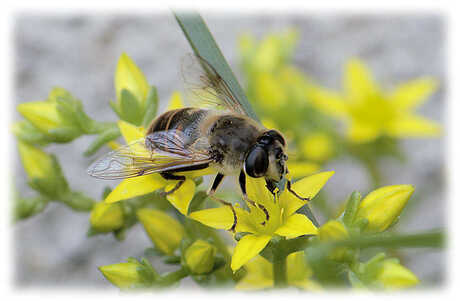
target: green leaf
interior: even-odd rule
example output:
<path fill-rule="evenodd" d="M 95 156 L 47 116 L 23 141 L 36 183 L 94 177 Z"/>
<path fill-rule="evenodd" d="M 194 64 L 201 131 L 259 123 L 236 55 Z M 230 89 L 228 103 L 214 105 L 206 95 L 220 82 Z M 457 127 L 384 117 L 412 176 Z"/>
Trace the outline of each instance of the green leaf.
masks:
<path fill-rule="evenodd" d="M 120 112 L 123 117 L 123 120 L 136 125 L 140 125 L 142 121 L 143 111 L 140 105 L 138 100 L 136 98 L 129 90 L 124 89 L 121 91 L 120 108 Z"/>
<path fill-rule="evenodd" d="M 248 113 L 250 117 L 259 122 L 259 119 L 253 110 L 242 87 L 241 87 L 220 50 L 208 28 L 204 21 L 198 13 L 194 12 L 181 12 L 173 11 L 174 14 L 183 32 L 190 44 L 195 54 L 201 57 L 213 66 L 218 73 L 228 85 L 231 91 L 239 101 Z"/>

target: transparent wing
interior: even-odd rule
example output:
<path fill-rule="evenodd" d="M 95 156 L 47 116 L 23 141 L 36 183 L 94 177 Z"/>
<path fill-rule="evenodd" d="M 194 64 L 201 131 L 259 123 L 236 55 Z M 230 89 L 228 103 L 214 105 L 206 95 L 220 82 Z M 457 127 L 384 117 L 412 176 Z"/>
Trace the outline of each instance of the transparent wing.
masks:
<path fill-rule="evenodd" d="M 228 85 L 210 64 L 204 59 L 198 56 L 191 54 L 187 54 L 182 61 L 182 75 L 187 97 L 192 102 L 194 106 L 203 107 L 207 107 L 219 109 L 226 109 L 238 114 L 248 115 L 239 101 L 233 94 L 229 88 Z"/>
<path fill-rule="evenodd" d="M 144 139 L 140 139 L 127 145 L 121 147 L 107 154 L 92 164 L 88 169 L 88 174 L 94 177 L 104 179 L 119 179 L 139 176 L 154 173 L 190 167 L 206 163 L 210 163 L 212 159 L 209 153 L 209 145 L 207 139 L 203 137 L 194 141 L 189 141 L 190 139 L 181 132 L 171 131 L 156 132 L 149 135 Z"/>

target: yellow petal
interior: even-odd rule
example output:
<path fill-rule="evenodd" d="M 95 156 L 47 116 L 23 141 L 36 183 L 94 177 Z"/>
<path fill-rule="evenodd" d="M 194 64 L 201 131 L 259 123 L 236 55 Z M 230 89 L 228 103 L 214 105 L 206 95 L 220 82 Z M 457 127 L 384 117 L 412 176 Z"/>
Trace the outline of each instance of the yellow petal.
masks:
<path fill-rule="evenodd" d="M 241 290 L 254 290 L 266 288 L 273 287 L 273 265 L 266 259 L 261 256 L 256 256 L 244 265 L 246 272 L 245 276 L 236 284 L 235 288 Z"/>
<path fill-rule="evenodd" d="M 347 98 L 352 101 L 356 101 L 379 94 L 379 89 L 377 85 L 374 81 L 372 75 L 370 71 L 364 64 L 364 63 L 357 59 L 352 59 L 347 62 L 346 67 L 344 81 L 344 87 L 346 92 Z"/>
<path fill-rule="evenodd" d="M 122 135 L 124 138 L 127 144 L 137 140 L 142 139 L 145 137 L 143 129 L 134 125 L 129 123 L 122 120 L 118 120 L 118 126 Z"/>
<path fill-rule="evenodd" d="M 254 220 L 249 212 L 243 209 L 238 207 L 234 207 L 235 211 L 237 215 L 237 219 L 236 232 L 242 232 L 257 233 L 257 229 L 254 225 Z M 253 210 L 257 210 L 255 207 Z"/>
<path fill-rule="evenodd" d="M 234 222 L 234 216 L 229 206 L 221 206 L 223 207 L 207 209 L 192 212 L 189 217 L 205 225 L 218 229 L 223 229 L 227 230 L 231 228 Z"/>
<path fill-rule="evenodd" d="M 148 208 L 141 208 L 136 213 L 139 220 L 142 224 L 149 237 L 154 243 L 156 248 L 157 248 L 166 254 L 172 255 L 179 245 L 184 235 L 185 231 L 182 225 L 175 219 L 163 212 L 162 211 Z"/>
<path fill-rule="evenodd" d="M 266 187 L 266 183 L 264 177 L 258 178 L 246 177 L 247 189 L 247 194 L 250 200 L 263 205 L 268 205 L 268 203 L 273 204 L 273 196 L 270 192 Z"/>
<path fill-rule="evenodd" d="M 115 87 L 117 96 L 117 100 L 121 98 L 121 91 L 124 89 L 129 90 L 137 99 L 141 105 L 145 102 L 149 89 L 149 85 L 143 73 L 126 53 L 122 53 L 120 57 L 118 62 L 117 67 L 115 74 Z"/>
<path fill-rule="evenodd" d="M 393 93 L 389 95 L 389 99 L 401 110 L 410 110 L 421 104 L 436 90 L 438 86 L 438 82 L 432 78 L 422 78 L 414 80 L 405 83 L 398 86 Z"/>
<path fill-rule="evenodd" d="M 124 217 L 123 210 L 119 203 L 113 204 L 108 204 L 104 202 L 99 202 L 93 206 L 90 216 L 90 221 L 92 228 L 98 231 L 103 232 L 109 232 L 118 229 L 123 226 L 124 222 Z"/>
<path fill-rule="evenodd" d="M 275 233 L 279 235 L 284 236 L 288 239 L 297 237 L 303 235 L 315 235 L 318 233 L 318 229 L 314 225 L 305 215 L 301 214 L 294 214 L 289 217 L 281 227 L 277 229 Z"/>
<path fill-rule="evenodd" d="M 357 143 L 363 143 L 370 142 L 374 140 L 381 134 L 381 130 L 377 127 L 367 123 L 363 123 L 353 120 L 347 131 L 347 136 L 350 141 Z"/>
<path fill-rule="evenodd" d="M 337 93 L 332 91 L 327 90 L 320 87 L 312 84 L 307 84 L 307 92 L 308 98 L 316 108 L 324 113 L 332 116 L 341 117 L 347 117 L 347 112 L 346 103 L 343 97 Z"/>
<path fill-rule="evenodd" d="M 183 108 L 184 106 L 181 95 L 179 92 L 174 92 L 171 97 L 169 101 L 169 105 L 168 106 L 167 111 L 172 110 Z"/>
<path fill-rule="evenodd" d="M 105 202 L 107 203 L 111 203 L 126 199 L 132 198 L 138 196 L 147 194 L 165 186 L 168 182 L 158 174 L 152 174 L 143 176 L 125 179 L 106 197 Z"/>
<path fill-rule="evenodd" d="M 289 165 L 289 173 L 292 178 L 299 178 L 311 175 L 312 174 L 320 169 L 320 165 L 315 163 L 309 162 L 290 162 Z"/>
<path fill-rule="evenodd" d="M 390 136 L 394 136 L 399 138 L 408 137 L 440 136 L 441 132 L 441 126 L 435 122 L 429 120 L 419 116 L 407 114 L 395 120 L 388 126 L 387 131 Z"/>
<path fill-rule="evenodd" d="M 233 254 L 231 263 L 231 267 L 233 271 L 237 270 L 251 259 L 257 255 L 263 250 L 270 240 L 272 236 L 266 235 L 260 235 L 248 234 L 238 241 Z"/>
<path fill-rule="evenodd" d="M 302 197 L 313 199 L 326 183 L 330 177 L 334 174 L 334 171 L 330 171 L 326 172 L 323 172 L 313 175 L 304 178 L 296 182 L 292 186 L 292 188 L 296 193 Z M 284 216 L 289 216 L 296 211 L 306 203 L 296 197 L 291 193 L 286 190 L 280 195 L 280 205 L 284 210 Z"/>
<path fill-rule="evenodd" d="M 168 194 L 166 197 L 169 202 L 184 215 L 188 215 L 188 209 L 191 201 L 195 193 L 195 182 L 190 179 L 186 179 L 184 183 L 176 191 L 171 194 Z M 171 182 L 165 187 L 165 191 L 168 191 L 174 188 L 177 182 Z"/>
<path fill-rule="evenodd" d="M 408 269 L 398 263 L 391 260 L 384 260 L 383 266 L 381 270 L 377 276 L 377 279 L 383 284 L 385 288 L 391 289 L 406 288 L 411 287 L 419 283 L 418 278 Z"/>

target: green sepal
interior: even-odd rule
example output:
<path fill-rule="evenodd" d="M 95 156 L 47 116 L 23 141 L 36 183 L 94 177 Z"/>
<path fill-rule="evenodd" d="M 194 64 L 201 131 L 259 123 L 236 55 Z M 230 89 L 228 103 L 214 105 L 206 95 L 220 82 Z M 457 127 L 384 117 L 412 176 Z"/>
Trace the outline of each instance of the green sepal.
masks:
<path fill-rule="evenodd" d="M 118 103 L 114 101 L 110 100 L 109 102 L 110 106 L 115 113 L 116 113 L 119 118 L 122 118 L 122 115 L 118 106 Z"/>
<path fill-rule="evenodd" d="M 28 218 L 41 212 L 45 209 L 49 201 L 49 200 L 40 196 L 39 197 L 27 198 L 15 197 L 14 201 L 13 212 L 13 221 L 17 222 L 16 221 Z"/>
<path fill-rule="evenodd" d="M 33 145 L 44 146 L 53 141 L 52 140 L 51 137 L 45 134 L 41 131 L 36 128 L 34 125 L 25 119 L 18 122 L 13 125 L 12 130 L 13 134 L 19 139 L 23 141 Z"/>
<path fill-rule="evenodd" d="M 33 178 L 28 181 L 29 186 L 44 196 L 51 200 L 56 200 L 60 199 L 65 196 L 69 193 L 69 186 L 63 174 L 55 155 L 51 154 L 52 162 L 53 166 L 52 168 L 53 172 L 46 178 L 41 179 Z"/>
<path fill-rule="evenodd" d="M 158 110 L 158 95 L 156 87 L 152 86 L 151 86 L 148 94 L 146 99 L 145 106 L 144 114 L 143 118 L 142 125 L 146 129 L 155 118 Z"/>
<path fill-rule="evenodd" d="M 129 90 L 124 89 L 121 91 L 120 106 L 120 112 L 122 116 L 122 119 L 137 126 L 141 125 L 142 121 L 143 113 L 142 107 L 140 106 L 138 101 L 136 98 Z"/>
<path fill-rule="evenodd" d="M 52 138 L 53 136 L 53 141 L 59 143 L 66 143 L 71 141 L 78 137 L 82 134 L 80 130 L 77 128 L 73 127 L 69 127 L 65 126 L 67 127 L 62 127 L 54 129 L 49 130 L 48 133 Z"/>
<path fill-rule="evenodd" d="M 347 202 L 345 210 L 342 218 L 343 222 L 347 227 L 351 226 L 355 218 L 356 213 L 361 199 L 361 195 L 358 191 L 354 191 L 350 196 Z"/>

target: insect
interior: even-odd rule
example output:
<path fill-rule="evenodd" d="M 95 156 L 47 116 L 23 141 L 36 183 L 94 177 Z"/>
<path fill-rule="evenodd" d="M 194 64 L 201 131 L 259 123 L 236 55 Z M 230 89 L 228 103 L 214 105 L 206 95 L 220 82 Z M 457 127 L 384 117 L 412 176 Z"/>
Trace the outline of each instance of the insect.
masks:
<path fill-rule="evenodd" d="M 278 130 L 268 129 L 249 117 L 248 113 L 231 91 L 227 84 L 208 62 L 197 56 L 190 55 L 183 65 L 184 81 L 189 91 L 204 104 L 211 104 L 212 109 L 202 106 L 201 108 L 191 107 L 167 111 L 152 121 L 146 133 L 145 138 L 124 146 L 107 154 L 90 166 L 87 173 L 94 177 L 104 179 L 120 179 L 158 173 L 167 180 L 177 180 L 175 187 L 163 194 L 169 194 L 177 190 L 186 180 L 184 173 L 211 167 L 218 172 L 207 194 L 225 205 L 230 206 L 234 215 L 234 223 L 229 230 L 234 231 L 237 221 L 233 205 L 223 200 L 217 199 L 214 195 L 225 176 L 237 175 L 244 199 L 264 211 L 268 221 L 268 213 L 263 206 L 249 199 L 246 192 L 246 176 L 257 178 L 264 176 L 267 188 L 274 194 L 276 186 L 288 172 L 287 166 L 286 141 Z M 303 200 L 309 200 L 301 197 L 291 189 L 291 182 L 287 180 L 287 189 L 297 197 Z"/>

